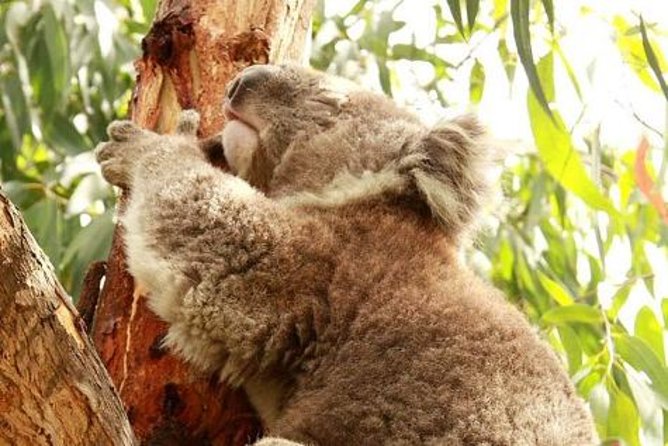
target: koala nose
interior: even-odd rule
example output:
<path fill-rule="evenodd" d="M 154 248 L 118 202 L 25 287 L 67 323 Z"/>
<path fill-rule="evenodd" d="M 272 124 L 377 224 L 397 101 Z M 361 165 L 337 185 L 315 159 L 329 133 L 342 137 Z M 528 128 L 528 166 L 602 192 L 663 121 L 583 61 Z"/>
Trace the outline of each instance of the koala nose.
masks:
<path fill-rule="evenodd" d="M 256 89 L 259 85 L 267 80 L 275 70 L 275 67 L 270 65 L 253 65 L 241 71 L 233 81 L 228 85 L 226 95 L 230 101 L 239 100 L 240 97 L 248 91 Z"/>

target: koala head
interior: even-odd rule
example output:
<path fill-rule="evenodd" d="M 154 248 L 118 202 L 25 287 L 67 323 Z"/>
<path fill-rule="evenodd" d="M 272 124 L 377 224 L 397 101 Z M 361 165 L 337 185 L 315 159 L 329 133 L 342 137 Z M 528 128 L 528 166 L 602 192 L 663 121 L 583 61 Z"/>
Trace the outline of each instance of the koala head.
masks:
<path fill-rule="evenodd" d="M 224 107 L 228 122 L 223 130 L 222 141 L 225 157 L 232 171 L 272 197 L 302 201 L 306 204 L 323 205 L 370 198 L 393 199 L 419 204 L 452 234 L 459 234 L 470 224 L 487 188 L 485 167 L 487 159 L 483 140 L 484 130 L 471 115 L 443 123 L 429 129 L 414 115 L 394 104 L 392 100 L 380 94 L 365 91 L 349 81 L 297 66 L 256 65 L 245 69 L 228 86 Z"/>

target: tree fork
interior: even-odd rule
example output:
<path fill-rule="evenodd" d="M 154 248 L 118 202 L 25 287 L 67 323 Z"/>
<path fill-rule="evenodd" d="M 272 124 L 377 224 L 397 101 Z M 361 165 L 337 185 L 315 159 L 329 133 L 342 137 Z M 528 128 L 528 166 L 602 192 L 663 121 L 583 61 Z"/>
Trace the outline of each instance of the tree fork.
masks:
<path fill-rule="evenodd" d="M 219 132 L 224 122 L 222 106 L 225 86 L 243 67 L 258 63 L 296 61 L 302 56 L 314 0 L 259 0 L 251 2 L 228 0 L 162 0 L 159 6 L 151 30 L 142 42 L 143 56 L 136 62 L 137 82 L 131 102 L 131 117 L 139 125 L 162 133 L 174 131 L 180 110 L 188 108 L 196 108 L 202 116 L 199 133 L 203 139 Z M 147 444 L 185 444 L 244 445 L 259 437 L 261 426 L 243 394 L 219 383 L 216 377 L 200 376 L 179 359 L 164 351 L 161 342 L 167 327 L 146 308 L 146 301 L 127 272 L 123 247 L 123 227 L 116 228 L 108 264 L 105 283 L 97 303 L 91 329 L 91 336 L 118 389 L 137 437 Z M 125 201 L 123 196 L 118 207 L 122 214 Z"/>

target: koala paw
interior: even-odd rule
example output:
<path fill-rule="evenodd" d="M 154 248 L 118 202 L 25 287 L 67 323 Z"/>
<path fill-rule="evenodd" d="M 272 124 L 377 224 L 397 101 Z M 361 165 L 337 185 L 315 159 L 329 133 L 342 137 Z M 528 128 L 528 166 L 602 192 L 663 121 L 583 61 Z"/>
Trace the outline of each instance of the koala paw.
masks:
<path fill-rule="evenodd" d="M 129 186 L 130 173 L 137 159 L 143 155 L 151 146 L 151 140 L 156 139 L 158 135 L 142 129 L 130 121 L 113 121 L 106 130 L 110 140 L 97 146 L 95 150 L 95 156 L 101 167 L 103 177 L 112 184 L 125 188 Z"/>

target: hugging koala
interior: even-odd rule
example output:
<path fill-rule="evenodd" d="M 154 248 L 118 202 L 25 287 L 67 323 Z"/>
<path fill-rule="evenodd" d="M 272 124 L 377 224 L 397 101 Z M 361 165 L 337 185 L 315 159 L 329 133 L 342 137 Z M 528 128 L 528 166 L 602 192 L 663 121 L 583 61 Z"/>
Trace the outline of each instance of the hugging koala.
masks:
<path fill-rule="evenodd" d="M 480 280 L 460 262 L 457 251 L 473 225 L 488 186 L 485 181 L 487 157 L 482 128 L 472 117 L 459 118 L 431 129 L 387 98 L 320 73 L 292 66 L 254 66 L 243 71 L 229 86 L 225 106 L 228 122 L 222 133 L 223 152 L 233 174 L 216 169 L 208 161 L 196 137 L 198 114 L 184 111 L 176 135 L 158 135 L 121 120 L 109 125 L 110 140 L 95 151 L 107 181 L 133 191 L 124 216 L 129 272 L 150 291 L 149 306 L 169 324 L 166 345 L 204 372 L 217 372 L 224 381 L 244 388 L 271 436 L 257 444 L 360 445 L 583 445 L 597 442 L 593 422 L 553 352 L 497 290 Z"/>

